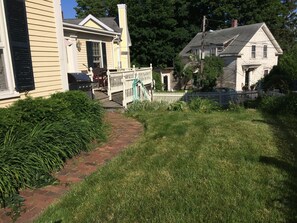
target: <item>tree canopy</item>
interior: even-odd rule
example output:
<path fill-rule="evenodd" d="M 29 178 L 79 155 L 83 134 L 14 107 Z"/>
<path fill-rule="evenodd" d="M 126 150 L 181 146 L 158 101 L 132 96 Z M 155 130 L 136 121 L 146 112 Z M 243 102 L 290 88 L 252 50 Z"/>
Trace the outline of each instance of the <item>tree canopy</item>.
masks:
<path fill-rule="evenodd" d="M 296 41 L 297 33 L 296 6 L 297 0 L 198 0 L 165 0 L 161 1 L 157 0 L 77 0 L 78 5 L 76 11 L 78 17 L 83 17 L 89 14 L 99 17 L 106 16 L 117 16 L 117 4 L 122 3 L 127 4 L 129 29 L 132 41 L 131 54 L 132 62 L 139 65 L 147 65 L 152 62 L 154 66 L 172 66 L 175 57 L 181 50 L 195 35 L 201 28 L 201 23 L 203 15 L 207 15 L 207 29 L 215 30 L 219 28 L 225 28 L 230 26 L 232 19 L 237 19 L 240 25 L 250 24 L 260 22 L 265 22 L 268 26 L 283 49 L 290 49 Z"/>

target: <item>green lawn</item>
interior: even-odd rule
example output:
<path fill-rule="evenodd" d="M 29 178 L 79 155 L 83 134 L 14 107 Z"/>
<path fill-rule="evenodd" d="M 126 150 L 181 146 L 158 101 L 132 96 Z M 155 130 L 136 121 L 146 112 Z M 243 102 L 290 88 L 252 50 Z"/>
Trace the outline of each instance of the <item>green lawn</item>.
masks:
<path fill-rule="evenodd" d="M 297 222 L 297 199 L 296 154 L 294 150 L 297 145 L 297 126 L 295 120 L 285 121 L 280 119 L 265 117 L 253 109 L 238 113 L 226 112 L 218 112 L 210 114 L 201 114 L 189 112 L 177 112 L 141 113 L 138 118 L 144 123 L 146 130 L 145 134 L 138 142 L 97 172 L 89 177 L 81 184 L 77 186 L 57 204 L 49 208 L 37 222 L 77 222 L 81 223 L 104 222 L 245 222 Z"/>

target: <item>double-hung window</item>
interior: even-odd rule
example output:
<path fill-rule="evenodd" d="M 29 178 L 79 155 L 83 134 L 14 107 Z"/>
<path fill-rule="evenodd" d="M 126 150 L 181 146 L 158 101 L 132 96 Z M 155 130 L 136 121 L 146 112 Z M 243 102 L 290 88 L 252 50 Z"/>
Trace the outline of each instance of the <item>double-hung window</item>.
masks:
<path fill-rule="evenodd" d="M 9 57 L 9 52 L 8 39 L 6 26 L 5 21 L 5 13 L 3 1 L 0 1 L 0 97 L 6 94 L 10 94 L 11 92 L 9 91 L 11 83 L 10 79 L 9 81 L 8 79 L 8 75 L 11 71 L 10 72 L 11 65 Z"/>
<path fill-rule="evenodd" d="M 256 58 L 256 45 L 252 45 L 251 56 L 251 58 Z"/>
<path fill-rule="evenodd" d="M 263 58 L 267 58 L 267 45 L 264 45 L 263 48 Z"/>
<path fill-rule="evenodd" d="M 23 92 L 35 89 L 30 48 L 26 13 L 25 0 L 4 0 L 0 2 L 0 99 L 6 98 L 17 95 L 16 92 Z"/>
<path fill-rule="evenodd" d="M 97 67 L 102 68 L 107 68 L 106 46 L 106 44 L 105 42 L 93 41 L 87 41 L 86 43 L 87 49 L 87 53 L 88 67 L 97 68 Z"/>

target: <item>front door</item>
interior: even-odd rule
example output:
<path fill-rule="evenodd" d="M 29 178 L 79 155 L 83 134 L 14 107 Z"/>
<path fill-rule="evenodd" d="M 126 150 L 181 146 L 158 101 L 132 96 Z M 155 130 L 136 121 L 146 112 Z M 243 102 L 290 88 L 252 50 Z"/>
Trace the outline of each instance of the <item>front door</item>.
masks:
<path fill-rule="evenodd" d="M 248 89 L 250 86 L 250 69 L 249 69 L 245 71 L 245 85 Z"/>

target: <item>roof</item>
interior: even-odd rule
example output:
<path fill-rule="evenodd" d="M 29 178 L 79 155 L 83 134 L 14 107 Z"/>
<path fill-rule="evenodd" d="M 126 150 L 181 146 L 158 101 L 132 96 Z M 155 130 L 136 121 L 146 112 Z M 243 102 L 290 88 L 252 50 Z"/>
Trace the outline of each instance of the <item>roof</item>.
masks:
<path fill-rule="evenodd" d="M 122 31 L 122 30 L 119 26 L 115 17 L 105 17 L 97 18 L 93 17 L 97 20 L 98 20 L 106 26 L 110 28 L 112 30 L 118 33 L 121 33 Z M 76 25 L 80 25 L 87 17 L 83 19 L 64 19 L 63 22 Z"/>
<path fill-rule="evenodd" d="M 263 28 L 268 37 L 274 45 L 277 50 L 281 55 L 282 51 L 280 47 L 272 35 L 265 23 L 258 23 L 249 25 L 234 27 L 213 31 L 207 31 L 205 37 L 204 42 L 205 46 L 214 45 L 220 45 L 222 46 L 227 43 L 231 42 L 220 55 L 238 55 L 242 49 L 250 40 L 259 29 Z M 188 56 L 190 52 L 193 48 L 201 47 L 202 37 L 202 32 L 200 32 L 192 39 L 180 53 L 181 56 Z"/>

